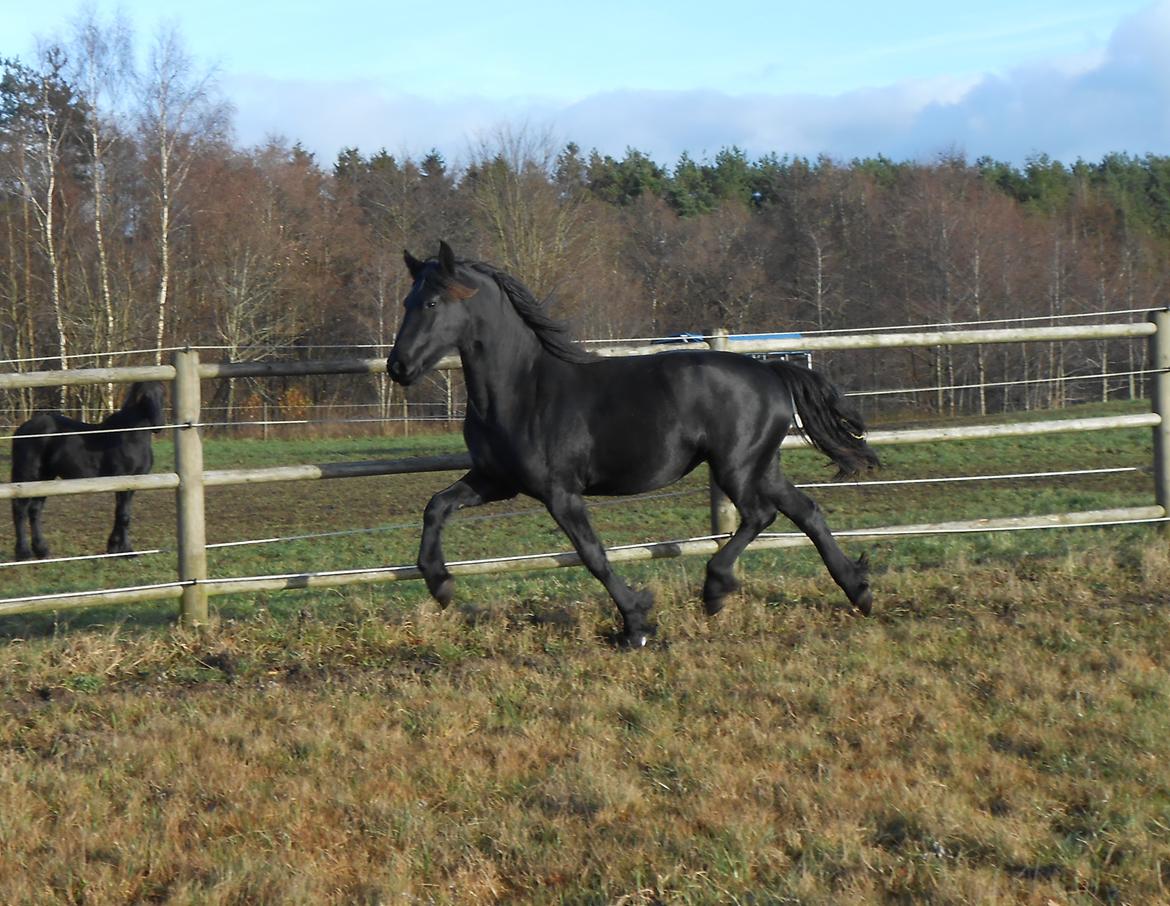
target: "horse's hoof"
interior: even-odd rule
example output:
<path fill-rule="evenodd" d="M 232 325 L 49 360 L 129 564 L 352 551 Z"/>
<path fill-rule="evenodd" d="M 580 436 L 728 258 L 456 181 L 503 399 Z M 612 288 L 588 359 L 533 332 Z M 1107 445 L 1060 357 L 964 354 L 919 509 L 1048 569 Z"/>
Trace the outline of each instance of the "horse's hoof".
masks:
<path fill-rule="evenodd" d="M 733 576 L 713 574 L 709 573 L 703 587 L 703 604 L 707 616 L 712 617 L 719 613 L 724 607 L 727 597 L 738 592 L 741 587 L 740 582 Z"/>
<path fill-rule="evenodd" d="M 657 626 L 652 624 L 635 631 L 624 630 L 617 638 L 617 646 L 624 651 L 630 651 L 639 650 L 646 647 L 649 641 L 657 635 Z"/>
<path fill-rule="evenodd" d="M 450 604 L 454 597 L 455 585 L 453 578 L 447 575 L 432 591 L 432 595 L 441 608 L 445 608 Z"/>
<path fill-rule="evenodd" d="M 19 561 L 31 560 L 33 556 L 31 550 L 26 549 L 20 550 L 18 549 L 14 555 L 14 560 Z"/>

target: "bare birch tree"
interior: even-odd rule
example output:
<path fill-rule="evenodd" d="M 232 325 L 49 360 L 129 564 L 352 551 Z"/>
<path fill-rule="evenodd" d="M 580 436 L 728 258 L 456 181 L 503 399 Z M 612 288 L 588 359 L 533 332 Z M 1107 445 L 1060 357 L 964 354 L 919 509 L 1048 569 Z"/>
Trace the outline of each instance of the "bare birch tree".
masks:
<path fill-rule="evenodd" d="M 230 107 L 216 96 L 213 70 L 199 71 L 184 47 L 179 32 L 173 24 L 160 29 L 151 48 L 146 71 L 140 83 L 139 130 L 150 161 L 149 168 L 156 211 L 157 287 L 155 294 L 154 333 L 156 362 L 161 362 L 167 321 L 171 316 L 169 295 L 172 278 L 172 245 L 178 218 L 181 195 L 192 165 L 200 148 L 223 138 L 227 134 Z"/>
<path fill-rule="evenodd" d="M 468 173 L 478 214 L 493 247 L 495 261 L 506 269 L 520 275 L 539 296 L 554 289 L 581 236 L 582 202 L 579 196 L 561 197 L 551 179 L 557 155 L 556 145 L 549 132 L 505 127 L 480 142 L 473 152 L 473 163 Z"/>
<path fill-rule="evenodd" d="M 65 298 L 62 289 L 62 260 L 59 235 L 59 186 L 64 158 L 70 142 L 76 137 L 79 115 L 71 90 L 63 77 L 66 57 L 61 47 L 54 44 L 41 48 L 39 68 L 34 72 L 27 106 L 15 126 L 18 133 L 16 163 L 14 176 L 27 212 L 31 213 L 36 231 L 36 243 L 44 259 L 48 302 L 54 325 L 60 369 L 67 370 L 69 366 L 69 339 Z M 65 406 L 67 387 L 61 386 L 60 405 Z"/>
<path fill-rule="evenodd" d="M 114 122 L 118 105 L 132 75 L 131 28 L 120 15 L 107 25 L 99 21 L 94 10 L 90 7 L 74 25 L 74 48 L 73 79 L 79 86 L 90 112 L 86 122 L 86 149 L 90 155 L 94 237 L 97 255 L 97 278 L 100 309 L 99 330 L 94 331 L 107 367 L 115 365 L 114 354 L 124 339 L 118 326 L 112 289 L 105 225 L 107 202 L 107 155 L 117 136 Z M 116 400 L 114 386 L 108 383 L 105 387 L 105 406 L 112 409 Z"/>

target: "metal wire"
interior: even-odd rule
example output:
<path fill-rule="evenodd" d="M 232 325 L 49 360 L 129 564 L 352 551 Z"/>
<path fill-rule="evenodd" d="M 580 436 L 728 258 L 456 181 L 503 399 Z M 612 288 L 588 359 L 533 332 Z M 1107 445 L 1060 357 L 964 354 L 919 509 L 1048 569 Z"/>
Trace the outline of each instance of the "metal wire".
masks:
<path fill-rule="evenodd" d="M 132 593 L 146 591 L 162 590 L 187 587 L 196 584 L 194 580 L 177 580 L 171 582 L 157 583 L 106 589 L 48 593 L 7 598 L 0 599 L 0 605 L 5 605 L 23 603 L 32 603 L 40 601 L 66 600 L 89 596 L 96 593 L 111 594 Z"/>
<path fill-rule="evenodd" d="M 917 485 L 972 481 L 996 481 L 1115 474 L 1144 471 L 1136 466 L 1119 468 L 927 478 L 813 483 L 799 485 L 804 488 Z M 1104 521 L 1090 523 L 1019 526 L 900 529 L 852 529 L 835 532 L 840 536 L 911 536 L 1008 532 L 1055 528 L 1090 528 L 1170 522 L 1170 517 L 1140 519 Z M 292 419 L 237 422 L 213 422 L 102 429 L 20 436 L 27 438 L 197 427 L 229 427 L 278 425 L 350 424 L 403 421 L 403 417 L 351 419 Z M 1104 379 L 1158 373 L 1150 369 L 987 383 L 858 392 L 849 396 L 877 396 L 1033 384 Z M 1127 310 L 940 324 L 816 331 L 807 335 L 973 326 L 1144 313 L 1146 309 Z M 209 544 L 208 549 L 217 549 L 364 534 L 419 527 L 419 521 L 379 527 Z M 0 567 L 64 563 L 150 555 L 171 552 L 163 548 L 120 554 L 102 554 L 0 563 Z M 92 591 L 40 594 L 0 600 L 1 604 L 67 599 L 89 595 Z M 705 493 L 705 489 L 596 502 L 590 506 L 617 506 L 648 500 Z M 197 583 L 189 580 L 105 590 L 111 592 L 131 592 L 180 588 Z M 530 509 L 468 517 L 464 521 L 478 521 L 544 513 L 544 509 Z M 381 567 L 319 572 L 312 575 L 327 576 L 400 570 L 404 567 Z M 157 351 L 153 350 L 129 350 L 116 353 L 74 354 L 67 359 L 100 358 Z M 503 563 L 550 557 L 546 553 L 487 559 Z M 0 360 L 0 364 L 61 360 L 59 355 L 33 358 Z M 387 348 L 388 344 L 351 344 L 347 346 L 321 346 L 312 348 Z M 724 535 L 706 535 L 680 541 L 651 543 L 672 544 L 728 537 Z M 256 581 L 284 577 L 282 575 L 242 577 L 230 581 Z M 760 537 L 804 537 L 799 533 L 764 533 Z M 207 350 L 228 348 L 208 346 L 194 347 L 169 347 L 163 351 L 194 348 Z M 622 342 L 646 342 L 655 339 L 677 340 L 677 337 L 628 339 Z M 618 545 L 610 550 L 638 548 L 645 544 Z M 447 421 L 451 419 L 438 416 L 414 420 Z M 0 440 L 12 440 L 16 435 L 8 435 Z M 478 563 L 486 561 L 458 561 L 462 563 Z M 762 335 L 744 334 L 744 338 Z"/>
<path fill-rule="evenodd" d="M 868 327 L 806 330 L 799 332 L 806 337 L 831 334 L 936 329 L 1002 324 L 1022 324 L 1035 322 L 1091 318 L 1106 318 L 1124 315 L 1149 314 L 1150 308 L 1052 314 L 1048 315 L 966 321 L 936 322 Z M 57 354 L 16 358 L 0 359 L 0 365 L 84 359 L 107 359 L 137 355 L 149 355 L 186 350 L 205 351 L 230 351 L 235 347 L 212 344 L 186 344 L 181 346 L 158 347 L 68 354 L 64 356 Z M 389 349 L 395 344 L 392 340 L 382 343 L 314 344 L 286 347 L 296 351 L 319 349 Z M 677 335 L 665 335 L 633 338 L 583 339 L 578 342 L 585 344 L 608 344 L 668 342 L 678 342 L 682 339 Z M 745 339 L 771 336 L 775 331 L 737 334 L 731 335 Z M 704 333 L 687 333 L 690 338 L 706 340 L 712 338 Z"/>
<path fill-rule="evenodd" d="M 1093 528 L 1162 523 L 1170 522 L 1170 516 L 1124 520 L 1106 520 L 1088 523 L 1058 523 L 1043 525 L 981 527 L 977 526 L 963 527 L 941 527 L 870 529 L 858 529 L 836 530 L 832 533 L 839 537 L 855 537 L 859 536 L 880 537 L 907 537 L 952 534 L 993 534 L 1003 532 L 1015 532 L 1036 530 Z M 759 537 L 769 538 L 776 537 L 804 537 L 802 533 L 761 533 Z"/>
<path fill-rule="evenodd" d="M 865 529 L 838 530 L 834 534 L 840 537 L 862 536 L 875 537 L 905 537 L 941 534 L 982 534 L 1049 529 L 1097 528 L 1170 522 L 1170 517 L 1153 517 L 1133 520 L 1114 520 L 1089 523 L 999 527 L 975 527 L 932 529 Z M 227 579 L 199 580 L 187 584 L 210 584 L 224 581 L 239 583 L 297 579 L 305 577 L 340 577 L 352 575 L 413 571 L 415 567 L 398 565 L 318 571 L 232 577 Z M 448 562 L 448 567 L 472 566 L 488 563 L 508 564 L 544 559 L 563 555 L 568 552 L 560 551 L 456 561 Z M 682 539 L 620 545 L 607 548 L 611 552 L 655 546 L 667 546 L 726 539 L 728 534 L 714 534 Z M 801 532 L 791 533 L 761 533 L 760 538 L 806 538 Z M 186 583 L 172 583 L 169 588 Z M 0 599 L 0 604 L 9 603 Z"/>
<path fill-rule="evenodd" d="M 0 435 L 0 440 L 28 439 L 54 437 L 77 436 L 148 431 L 153 432 L 179 428 L 201 427 L 201 425 L 189 423 L 177 424 L 172 424 L 137 426 L 104 429 L 92 428 L 69 431 L 52 432 L 32 434 L 18 434 Z"/>
<path fill-rule="evenodd" d="M 48 558 L 32 560 L 24 560 L 0 562 L 0 568 L 6 568 L 77 562 L 127 558 L 172 552 L 171 549 L 162 548 L 118 553 L 111 553 Z"/>
<path fill-rule="evenodd" d="M 802 336 L 813 336 L 910 330 L 948 329 L 959 327 L 975 327 L 1000 324 L 1012 325 L 1046 321 L 1109 317 L 1136 314 L 1148 315 L 1151 308 L 1142 308 L 1096 312 L 1074 313 L 967 321 L 938 322 L 855 328 L 820 329 L 802 332 Z M 738 334 L 733 336 L 747 337 L 768 336 L 770 332 L 762 334 Z"/>
<path fill-rule="evenodd" d="M 1019 380 L 931 386 L 927 387 L 884 389 L 867 391 L 849 391 L 842 395 L 849 397 L 871 397 L 951 391 L 1001 387 L 1020 386 L 1066 382 L 1096 380 L 1118 377 L 1145 376 L 1164 373 L 1165 369 L 1142 369 L 1133 371 L 1107 372 L 1084 375 L 1065 375 L 1061 377 L 1050 377 Z"/>
<path fill-rule="evenodd" d="M 1093 476 L 1142 472 L 1141 467 L 1114 467 L 1110 468 L 1026 473 L 1008 473 L 966 476 L 948 476 L 913 479 L 878 479 L 796 484 L 801 489 L 834 489 L 864 487 L 887 487 L 985 481 L 999 481 Z M 421 528 L 421 521 L 404 522 L 365 528 L 209 543 L 205 549 L 217 550 L 343 537 L 378 534 L 387 532 Z M 100 560 L 173 553 L 173 548 L 157 548 L 118 554 L 98 554 L 44 559 L 0 562 L 0 568 Z M 597 509 L 658 500 L 674 499 L 708 493 L 706 487 L 681 491 L 590 501 L 589 509 Z M 540 516 L 547 512 L 542 506 L 497 513 L 460 516 L 459 522 L 463 524 L 529 516 Z"/>

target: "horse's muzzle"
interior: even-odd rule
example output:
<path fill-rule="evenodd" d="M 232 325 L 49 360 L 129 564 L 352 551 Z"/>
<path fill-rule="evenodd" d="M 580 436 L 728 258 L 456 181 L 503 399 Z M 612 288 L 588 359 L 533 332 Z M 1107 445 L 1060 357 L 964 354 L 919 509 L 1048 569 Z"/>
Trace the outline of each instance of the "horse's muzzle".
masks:
<path fill-rule="evenodd" d="M 394 382 L 404 386 L 408 385 L 411 381 L 411 377 L 408 372 L 408 370 L 393 352 L 387 360 L 387 372 L 389 376 Z"/>

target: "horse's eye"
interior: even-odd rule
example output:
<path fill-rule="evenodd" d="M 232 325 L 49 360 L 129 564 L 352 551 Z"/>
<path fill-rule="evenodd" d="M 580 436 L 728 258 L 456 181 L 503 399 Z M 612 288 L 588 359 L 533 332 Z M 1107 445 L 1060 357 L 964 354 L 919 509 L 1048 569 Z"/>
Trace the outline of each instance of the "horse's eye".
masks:
<path fill-rule="evenodd" d="M 436 301 L 433 297 L 425 302 L 425 307 L 428 309 L 434 309 L 436 306 Z"/>

